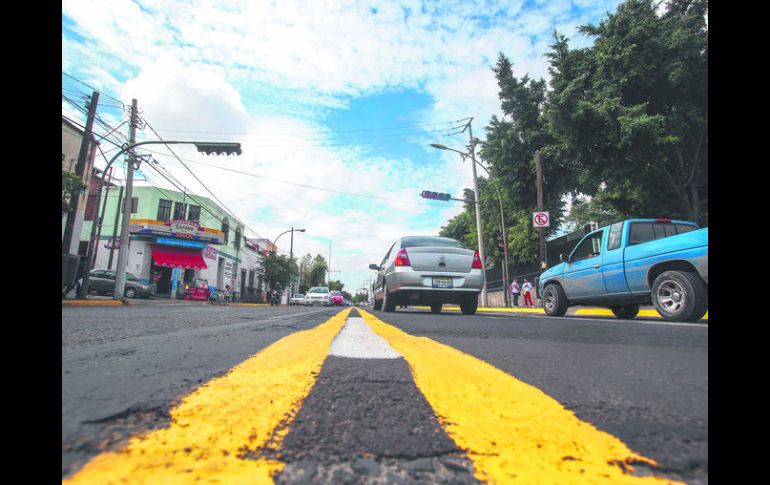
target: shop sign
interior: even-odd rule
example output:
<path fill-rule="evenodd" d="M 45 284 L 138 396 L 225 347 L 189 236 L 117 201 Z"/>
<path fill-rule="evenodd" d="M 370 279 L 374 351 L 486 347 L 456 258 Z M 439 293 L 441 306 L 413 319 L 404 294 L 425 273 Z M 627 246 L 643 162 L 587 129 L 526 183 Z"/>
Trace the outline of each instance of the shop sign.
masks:
<path fill-rule="evenodd" d="M 204 257 L 211 259 L 216 260 L 219 251 L 217 249 L 210 246 L 207 246 L 204 252 Z"/>
<path fill-rule="evenodd" d="M 190 221 L 177 220 L 173 220 L 169 222 L 172 231 L 177 233 L 177 235 L 181 234 L 185 234 L 196 235 L 200 229 L 200 227 L 197 223 Z"/>
<path fill-rule="evenodd" d="M 166 223 L 161 221 L 141 219 L 129 220 L 129 229 L 132 234 L 141 235 L 148 235 L 163 236 L 187 240 L 202 241 L 211 244 L 224 244 L 224 232 L 217 230 L 204 228 L 195 222 L 189 221 L 174 220 Z"/>

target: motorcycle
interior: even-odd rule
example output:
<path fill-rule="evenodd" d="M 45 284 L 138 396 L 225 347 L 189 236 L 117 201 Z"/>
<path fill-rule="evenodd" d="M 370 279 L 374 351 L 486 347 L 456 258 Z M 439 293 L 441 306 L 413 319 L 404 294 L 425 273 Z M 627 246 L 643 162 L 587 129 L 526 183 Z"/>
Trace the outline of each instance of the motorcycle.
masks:
<path fill-rule="evenodd" d="M 270 301 L 271 306 L 278 305 L 280 305 L 282 295 L 280 291 L 276 290 L 275 289 L 272 293 Z"/>

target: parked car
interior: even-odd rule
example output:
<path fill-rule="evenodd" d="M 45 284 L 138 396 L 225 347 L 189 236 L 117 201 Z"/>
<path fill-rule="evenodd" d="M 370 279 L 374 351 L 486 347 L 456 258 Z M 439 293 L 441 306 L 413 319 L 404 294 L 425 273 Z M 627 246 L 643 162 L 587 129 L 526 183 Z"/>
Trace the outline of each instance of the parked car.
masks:
<path fill-rule="evenodd" d="M 330 291 L 328 287 L 311 287 L 308 291 L 305 296 L 305 303 L 309 305 L 316 305 L 331 306 L 331 295 Z"/>
<path fill-rule="evenodd" d="M 111 270 L 91 270 L 89 278 L 89 284 L 88 293 L 94 291 L 98 294 L 114 293 L 116 278 L 116 272 Z M 156 294 L 157 288 L 154 283 L 142 283 L 137 277 L 130 273 L 126 272 L 125 277 L 124 296 L 128 298 L 134 298 L 138 297 L 147 298 Z M 82 279 L 78 281 L 82 285 Z"/>
<path fill-rule="evenodd" d="M 301 305 L 305 305 L 305 295 L 301 293 L 297 293 L 293 295 L 289 301 L 289 306 Z"/>
<path fill-rule="evenodd" d="M 696 223 L 666 219 L 634 219 L 619 222 L 587 234 L 569 254 L 560 255 L 561 263 L 545 271 L 540 277 L 539 282 L 545 313 L 552 316 L 563 316 L 570 305 L 597 305 L 609 307 L 618 318 L 633 319 L 638 313 L 640 304 L 652 303 L 664 319 L 674 321 L 698 321 L 708 310 L 708 228 L 698 229 Z"/>
<path fill-rule="evenodd" d="M 337 306 L 344 306 L 344 298 L 341 292 L 337 290 L 334 290 L 330 292 L 331 296 L 331 301 L 332 305 Z"/>
<path fill-rule="evenodd" d="M 370 264 L 369 268 L 378 272 L 372 286 L 372 292 L 374 299 L 373 309 L 394 312 L 397 305 L 430 305 L 432 313 L 440 313 L 444 303 L 452 303 L 459 304 L 463 314 L 470 315 L 475 314 L 478 304 L 478 296 L 482 289 L 484 282 L 481 262 L 478 252 L 467 248 L 458 240 L 442 237 L 412 236 L 398 239 L 390 248 L 379 265 Z"/>

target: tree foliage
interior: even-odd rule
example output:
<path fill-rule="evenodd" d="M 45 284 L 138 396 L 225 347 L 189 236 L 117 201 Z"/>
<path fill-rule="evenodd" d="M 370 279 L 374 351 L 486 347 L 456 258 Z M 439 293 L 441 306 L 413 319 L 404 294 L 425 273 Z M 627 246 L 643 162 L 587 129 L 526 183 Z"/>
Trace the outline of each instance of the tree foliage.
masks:
<path fill-rule="evenodd" d="M 500 203 L 494 182 L 499 190 L 507 233 L 509 258 L 511 265 L 537 263 L 538 235 L 531 222 L 531 213 L 537 209 L 536 150 L 540 150 L 544 210 L 550 212 L 552 223 L 547 235 L 553 234 L 562 222 L 577 228 L 588 222 L 606 223 L 630 217 L 662 217 L 681 218 L 708 224 L 708 5 L 706 0 L 668 0 L 661 11 L 656 0 L 627 0 L 597 25 L 583 25 L 579 31 L 595 39 L 590 47 L 571 49 L 567 38 L 555 31 L 553 44 L 547 55 L 550 63 L 550 91 L 544 81 L 514 76 L 512 63 L 501 52 L 493 70 L 497 80 L 503 116 L 490 118 L 479 160 L 489 166 L 491 179 L 479 179 L 482 230 L 487 255 L 499 257 Z M 477 247 L 474 203 L 466 203 L 463 212 L 446 223 L 438 234 L 460 240 L 470 247 Z M 473 190 L 465 189 L 465 200 L 473 200 Z M 566 214 L 566 200 L 572 200 L 571 212 Z"/>
<path fill-rule="evenodd" d="M 80 192 L 86 189 L 86 184 L 84 184 L 81 178 L 74 173 L 62 169 L 62 215 L 67 214 L 70 209 L 71 197 L 73 193 Z M 65 157 L 64 153 L 62 153 L 62 162 Z"/>
<path fill-rule="evenodd" d="M 335 290 L 341 291 L 345 285 L 338 280 L 332 280 L 334 281 L 330 281 L 328 286 L 330 290 L 330 291 Z"/>
<path fill-rule="evenodd" d="M 259 276 L 272 288 L 279 286 L 285 287 L 289 285 L 292 277 L 298 270 L 296 262 L 290 259 L 285 255 L 278 255 L 275 251 L 271 251 L 263 258 L 261 267 L 258 271 Z"/>
<path fill-rule="evenodd" d="M 597 26 L 587 25 L 580 28 L 581 32 L 596 39 L 590 48 L 570 50 L 566 37 L 557 34 L 549 54 L 552 90 L 547 108 L 550 131 L 573 166 L 579 167 L 577 191 L 591 195 L 606 187 L 604 202 L 625 217 L 679 217 L 701 222 L 707 220 L 708 154 L 708 36 L 706 20 L 708 6 L 706 0 L 672 0 L 662 15 L 655 12 L 657 3 L 650 0 L 627 0 Z"/>

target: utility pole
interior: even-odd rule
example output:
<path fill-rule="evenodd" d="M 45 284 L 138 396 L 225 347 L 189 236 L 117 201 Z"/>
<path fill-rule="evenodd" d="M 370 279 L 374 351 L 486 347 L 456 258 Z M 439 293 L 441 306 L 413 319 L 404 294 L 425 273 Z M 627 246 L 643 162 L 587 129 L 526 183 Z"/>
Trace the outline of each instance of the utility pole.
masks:
<path fill-rule="evenodd" d="M 120 245 L 118 249 L 118 261 L 116 271 L 116 280 L 114 292 L 114 300 L 122 300 L 124 296 L 126 266 L 128 254 L 129 230 L 129 222 L 132 205 L 132 189 L 134 165 L 136 158 L 133 148 L 128 153 L 127 178 L 126 182 L 125 195 L 123 206 L 123 219 L 121 225 L 121 230 Z M 137 103 L 137 99 L 132 99 L 131 118 L 129 133 L 129 145 L 135 144 L 136 129 L 138 122 Z"/>
<path fill-rule="evenodd" d="M 120 186 L 115 211 L 115 216 L 111 241 L 110 246 L 109 257 L 107 269 L 112 269 L 112 266 L 116 242 L 118 227 L 120 221 L 121 209 L 120 205 L 123 197 L 124 186 Z"/>
<path fill-rule="evenodd" d="M 70 209 L 68 213 L 62 243 L 63 266 L 62 269 L 62 289 L 67 283 L 66 278 L 68 273 L 69 257 L 77 214 L 80 195 L 79 191 L 70 193 Z M 99 91 L 93 91 L 92 95 L 88 104 L 88 112 L 86 122 L 75 171 L 82 181 L 85 171 L 86 161 L 91 143 L 92 128 L 96 113 L 99 97 Z M 77 296 L 80 298 L 80 291 Z"/>
<path fill-rule="evenodd" d="M 484 281 L 481 293 L 481 306 L 485 307 L 488 306 L 487 296 L 486 263 L 480 213 L 481 209 L 477 175 L 476 169 L 475 150 L 476 140 L 473 138 L 471 124 L 473 118 L 471 118 L 466 125 L 469 131 L 470 143 L 469 147 L 472 164 L 473 181 L 474 185 L 474 193 L 476 212 L 475 210 L 479 254 L 482 264 L 482 273 Z"/>
<path fill-rule="evenodd" d="M 542 178 L 540 155 L 540 149 L 537 149 L 535 155 L 537 183 L 537 202 L 538 212 L 542 212 L 543 210 Z M 540 227 L 539 230 L 539 260 L 541 269 L 545 269 L 546 264 L 545 257 L 545 239 L 544 228 Z"/>

